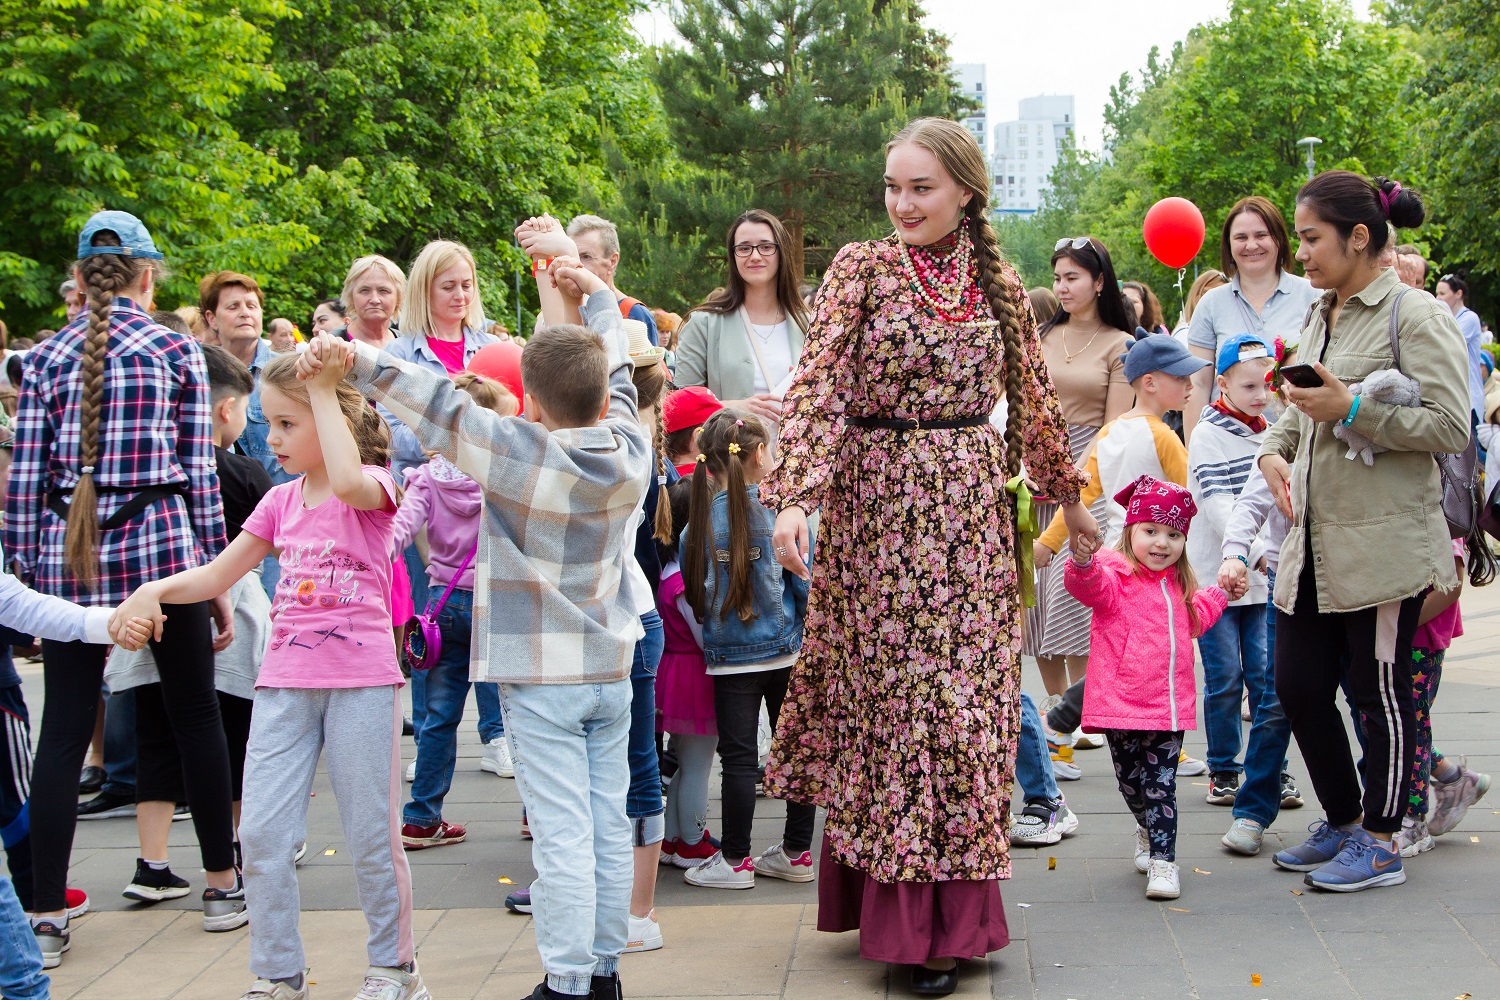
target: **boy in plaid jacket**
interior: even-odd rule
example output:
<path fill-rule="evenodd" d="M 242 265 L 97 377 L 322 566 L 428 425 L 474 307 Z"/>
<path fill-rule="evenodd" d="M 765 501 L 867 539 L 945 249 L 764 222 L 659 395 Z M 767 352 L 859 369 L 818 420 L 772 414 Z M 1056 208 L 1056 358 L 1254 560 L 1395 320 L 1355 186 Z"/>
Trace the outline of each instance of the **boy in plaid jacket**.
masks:
<path fill-rule="evenodd" d="M 626 943 L 632 868 L 631 836 L 625 808 L 629 771 L 626 752 L 632 693 L 629 675 L 635 644 L 642 634 L 635 593 L 624 561 L 634 557 L 625 541 L 651 472 L 651 444 L 639 425 L 628 344 L 612 292 L 573 258 L 560 258 L 538 276 L 548 319 L 576 310 L 587 325 L 549 325 L 529 340 L 523 353 L 524 417 L 503 417 L 482 407 L 446 379 L 369 347 L 321 337 L 302 357 L 308 371 L 327 363 L 349 366 L 353 383 L 412 429 L 425 448 L 439 452 L 482 486 L 486 503 L 476 565 L 471 680 L 499 682 L 506 727 L 515 748 L 516 775 L 534 838 L 533 861 L 539 875 L 532 888 L 538 947 L 547 976 L 532 997 L 619 996 L 618 959 Z"/>

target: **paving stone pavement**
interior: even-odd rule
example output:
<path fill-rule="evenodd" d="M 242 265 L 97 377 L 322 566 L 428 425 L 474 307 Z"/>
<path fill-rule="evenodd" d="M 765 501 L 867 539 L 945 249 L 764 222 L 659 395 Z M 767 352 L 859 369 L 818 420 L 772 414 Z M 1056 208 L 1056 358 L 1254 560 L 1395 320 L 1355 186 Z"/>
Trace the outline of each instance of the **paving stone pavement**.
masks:
<path fill-rule="evenodd" d="M 1268 854 L 1303 838 L 1305 827 L 1321 816 L 1294 745 L 1292 765 L 1309 805 L 1280 816 L 1259 859 L 1232 857 L 1218 845 L 1231 811 L 1204 803 L 1207 778 L 1179 778 L 1182 898 L 1171 903 L 1148 902 L 1132 862 L 1134 825 L 1115 789 L 1107 750 L 1077 752 L 1086 777 L 1061 787 L 1083 823 L 1078 835 L 1052 847 L 1014 851 L 1014 879 L 1002 887 L 1013 943 L 984 962 L 964 964 L 958 996 L 1017 1000 L 1342 998 L 1500 998 L 1500 793 L 1482 802 L 1431 852 L 1409 862 L 1406 885 L 1345 896 L 1313 894 L 1296 875 L 1273 869 Z M 857 937 L 816 932 L 816 887 L 763 880 L 752 892 L 718 892 L 686 886 L 675 869 L 662 868 L 656 900 L 668 947 L 655 953 L 626 956 L 621 970 L 628 997 L 854 998 L 908 996 L 904 971 L 859 960 Z M 528 995 L 540 976 L 531 921 L 503 910 L 504 894 L 531 879 L 530 845 L 519 838 L 520 805 L 514 782 L 480 772 L 472 707 L 445 816 L 470 830 L 466 844 L 411 854 L 420 963 L 434 1000 L 511 1000 Z M 206 935 L 192 902 L 202 885 L 190 823 L 174 824 L 171 841 L 175 869 L 195 884 L 189 899 L 145 908 L 119 897 L 137 855 L 129 819 L 79 823 L 71 880 L 91 895 L 93 912 L 76 922 L 73 948 L 52 978 L 55 998 L 236 998 L 248 984 L 246 931 Z M 301 872 L 304 932 L 316 997 L 353 996 L 362 981 L 364 931 L 331 790 L 320 771 L 308 820 L 309 860 Z M 1434 715 L 1438 747 L 1491 774 L 1500 768 L 1500 591 L 1500 586 L 1465 597 L 1467 635 L 1454 646 Z M 761 799 L 754 833 L 757 850 L 778 840 L 784 806 Z M 34 720 L 41 716 L 40 666 L 20 665 Z M 1203 756 L 1202 730 L 1189 734 L 1188 752 Z M 1041 691 L 1033 666 L 1027 663 L 1026 688 Z"/>

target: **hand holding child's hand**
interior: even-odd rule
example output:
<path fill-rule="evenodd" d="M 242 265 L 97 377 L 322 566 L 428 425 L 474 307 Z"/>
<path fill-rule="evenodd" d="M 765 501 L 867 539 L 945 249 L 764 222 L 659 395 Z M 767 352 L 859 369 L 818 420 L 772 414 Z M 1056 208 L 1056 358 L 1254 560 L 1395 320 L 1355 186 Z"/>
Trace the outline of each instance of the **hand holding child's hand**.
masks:
<path fill-rule="evenodd" d="M 558 256 L 552 263 L 549 269 L 555 287 L 559 289 L 565 297 L 572 299 L 583 299 L 597 291 L 606 290 L 607 287 L 599 277 L 585 267 L 574 256 Z"/>
<path fill-rule="evenodd" d="M 1033 541 L 1033 555 L 1035 568 L 1039 570 L 1047 568 L 1050 564 L 1055 554 L 1053 551 L 1040 541 Z"/>
<path fill-rule="evenodd" d="M 159 634 L 159 626 L 151 620 L 143 618 L 131 618 L 123 624 L 123 636 L 117 640 L 118 644 L 127 651 L 137 651 L 146 645 Z"/>
<path fill-rule="evenodd" d="M 1218 574 L 1218 584 L 1229 596 L 1231 600 L 1238 600 L 1249 590 L 1248 570 L 1244 563 L 1238 558 L 1224 559 Z"/>
<path fill-rule="evenodd" d="M 342 380 L 352 366 L 353 356 L 351 345 L 347 342 L 325 333 L 319 335 L 299 359 L 298 377 L 313 387 L 334 387 Z M 303 375 L 303 360 L 313 354 L 316 367 L 307 374 Z"/>
<path fill-rule="evenodd" d="M 557 221 L 548 215 L 527 220 L 516 232 L 516 237 L 525 252 L 534 259 L 564 256 L 576 256 L 579 252 L 577 246 L 561 227 Z"/>
<path fill-rule="evenodd" d="M 1086 565 L 1092 560 L 1093 556 L 1102 546 L 1102 542 L 1099 532 L 1091 534 L 1082 534 L 1072 540 L 1072 558 L 1077 565 Z"/>
<path fill-rule="evenodd" d="M 150 586 L 139 588 L 116 608 L 110 619 L 109 630 L 112 640 L 127 650 L 138 650 L 151 637 L 159 640 L 162 635 L 162 626 L 166 618 Z M 141 623 L 144 623 L 145 635 L 141 635 Z"/>

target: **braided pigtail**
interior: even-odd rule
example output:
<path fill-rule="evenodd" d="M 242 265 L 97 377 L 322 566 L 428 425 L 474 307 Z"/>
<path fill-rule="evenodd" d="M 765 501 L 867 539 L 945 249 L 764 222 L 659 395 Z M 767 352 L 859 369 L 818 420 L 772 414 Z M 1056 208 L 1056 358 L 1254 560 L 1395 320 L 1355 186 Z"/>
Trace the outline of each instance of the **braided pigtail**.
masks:
<path fill-rule="evenodd" d="M 653 429 L 653 449 L 655 453 L 658 494 L 653 535 L 656 541 L 664 545 L 672 545 L 674 541 L 674 526 L 671 506 L 666 497 L 667 474 L 666 469 L 666 448 L 663 409 L 659 404 L 655 409 L 655 417 Z"/>
<path fill-rule="evenodd" d="M 979 213 L 969 216 L 971 236 L 979 269 L 979 280 L 1001 332 L 1004 354 L 1004 382 L 1007 410 L 1007 421 L 1004 434 L 1006 449 L 1006 474 L 1008 479 L 1020 475 L 1024 456 L 1024 404 L 1023 375 L 1026 361 L 1023 348 L 1022 309 L 1030 305 L 1022 305 L 1020 288 L 1006 280 L 998 239 L 988 221 Z"/>
<path fill-rule="evenodd" d="M 98 579 L 98 549 L 100 533 L 95 475 L 99 456 L 99 428 L 104 388 L 105 363 L 109 342 L 113 298 L 132 286 L 151 265 L 147 261 L 109 253 L 85 257 L 76 265 L 87 301 L 88 325 L 80 365 L 80 429 L 79 448 L 80 474 L 69 504 L 64 544 L 68 565 L 76 579 L 90 591 Z M 120 241 L 113 232 L 101 231 L 94 237 L 93 246 L 120 246 Z"/>

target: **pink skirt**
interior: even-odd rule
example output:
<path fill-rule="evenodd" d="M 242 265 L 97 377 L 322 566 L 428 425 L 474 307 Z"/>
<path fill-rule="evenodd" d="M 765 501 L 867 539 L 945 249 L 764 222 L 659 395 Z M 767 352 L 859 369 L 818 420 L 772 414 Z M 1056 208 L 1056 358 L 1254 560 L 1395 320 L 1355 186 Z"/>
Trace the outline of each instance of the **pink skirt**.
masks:
<path fill-rule="evenodd" d="M 392 563 L 389 603 L 393 628 L 402 628 L 415 613 L 412 598 L 410 577 L 403 557 L 398 554 Z"/>
<path fill-rule="evenodd" d="M 707 675 L 702 653 L 664 652 L 658 667 L 656 686 L 656 700 L 658 711 L 658 732 L 688 735 L 717 735 L 713 679 Z"/>
<path fill-rule="evenodd" d="M 862 871 L 844 865 L 834 859 L 825 836 L 818 873 L 818 930 L 830 932 L 860 931 L 860 957 L 874 961 L 914 966 L 935 958 L 978 959 L 1009 944 L 1008 928 L 998 881 L 948 881 L 929 883 L 879 883 Z"/>

